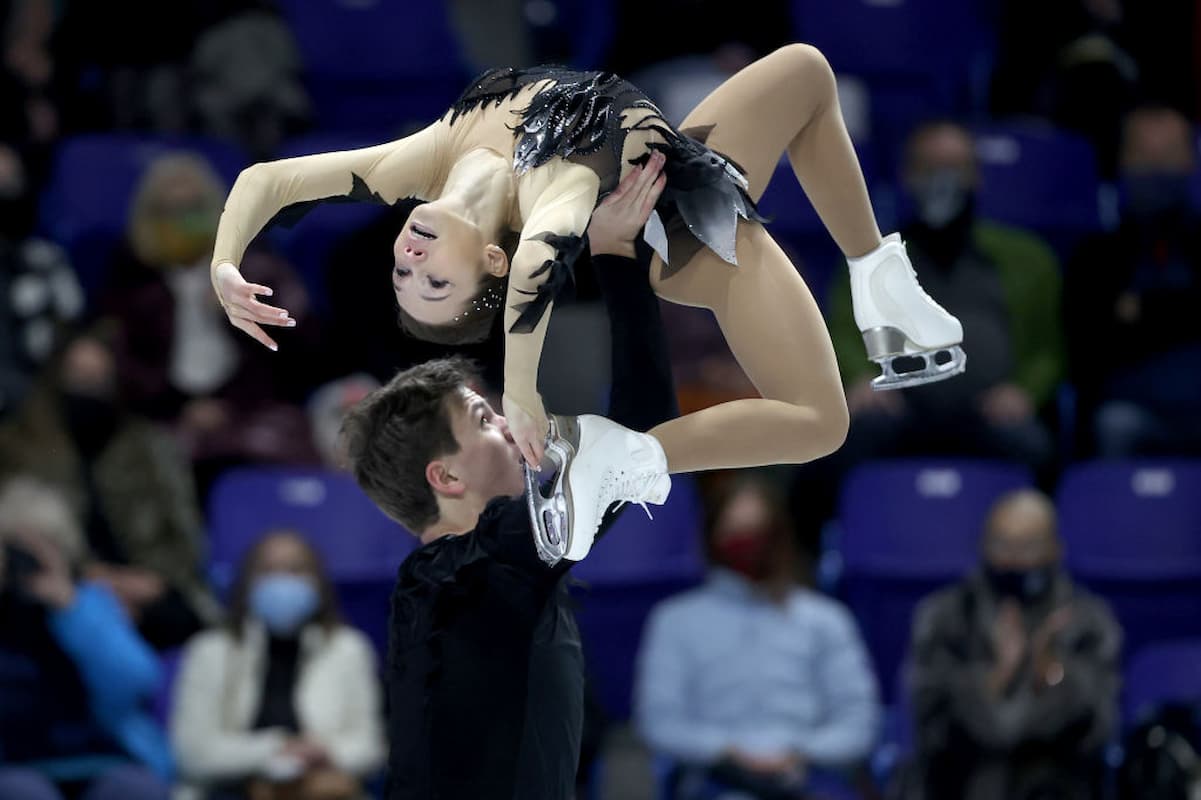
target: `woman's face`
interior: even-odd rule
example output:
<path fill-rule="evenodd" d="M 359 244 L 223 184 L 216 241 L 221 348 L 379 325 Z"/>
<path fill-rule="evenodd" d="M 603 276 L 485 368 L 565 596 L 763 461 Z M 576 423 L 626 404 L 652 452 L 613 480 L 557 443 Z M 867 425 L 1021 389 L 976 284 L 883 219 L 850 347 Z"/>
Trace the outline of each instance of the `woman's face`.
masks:
<path fill-rule="evenodd" d="M 254 572 L 256 577 L 267 574 L 288 574 L 316 579 L 316 575 L 307 550 L 295 536 L 289 534 L 272 536 L 264 545 L 260 552 Z"/>
<path fill-rule="evenodd" d="M 394 245 L 393 287 L 399 306 L 418 322 L 435 325 L 447 324 L 464 311 L 466 304 L 477 292 L 486 267 L 485 252 L 488 244 L 478 226 L 449 211 L 431 203 L 419 207 L 411 213 Z"/>

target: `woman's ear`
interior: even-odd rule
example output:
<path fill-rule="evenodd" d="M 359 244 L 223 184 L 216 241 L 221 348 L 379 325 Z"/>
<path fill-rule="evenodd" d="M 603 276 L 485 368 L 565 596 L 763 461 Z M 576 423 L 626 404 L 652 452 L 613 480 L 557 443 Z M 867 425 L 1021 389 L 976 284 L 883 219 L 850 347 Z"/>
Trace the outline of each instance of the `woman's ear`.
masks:
<path fill-rule="evenodd" d="M 509 270 L 510 265 L 508 256 L 503 248 L 495 244 L 488 244 L 485 248 L 484 256 L 485 262 L 485 270 L 494 277 L 500 278 L 506 276 Z"/>

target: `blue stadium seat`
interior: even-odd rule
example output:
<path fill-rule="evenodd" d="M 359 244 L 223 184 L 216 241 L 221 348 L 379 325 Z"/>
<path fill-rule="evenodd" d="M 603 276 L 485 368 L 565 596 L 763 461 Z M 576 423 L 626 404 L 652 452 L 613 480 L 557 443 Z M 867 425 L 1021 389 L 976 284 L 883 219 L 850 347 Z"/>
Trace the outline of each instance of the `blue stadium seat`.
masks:
<path fill-rule="evenodd" d="M 346 474 L 310 469 L 280 468 L 238 468 L 224 473 L 213 488 L 209 501 L 210 575 L 215 585 L 224 590 L 230 585 L 243 554 L 269 530 L 283 528 L 295 530 L 309 540 L 322 555 L 348 621 L 365 632 L 382 654 L 386 648 L 389 600 L 397 569 L 405 557 L 417 546 L 417 538 L 381 513 Z"/>
<path fill-rule="evenodd" d="M 270 529 L 291 528 L 305 536 L 320 552 L 334 581 L 343 581 L 394 577 L 401 561 L 415 548 L 417 538 L 384 515 L 361 491 L 349 475 L 315 468 L 236 468 L 223 474 L 213 488 L 209 504 L 209 543 L 212 574 L 219 586 L 228 583 L 244 553 Z"/>
<path fill-rule="evenodd" d="M 196 137 L 169 137 L 118 133 L 114 134 L 85 134 L 66 139 L 58 146 L 46 189 L 42 195 L 39 215 L 41 231 L 67 248 L 82 284 L 91 299 L 102 286 L 112 250 L 124 235 L 130 203 L 138 181 L 147 167 L 157 158 L 169 152 L 190 151 L 205 157 L 229 186 L 248 162 L 245 154 L 236 147 L 222 141 Z"/>
<path fill-rule="evenodd" d="M 1032 229 L 1042 234 L 1061 252 L 1065 252 L 1083 235 L 1100 230 L 1099 182 L 1093 149 L 1088 141 L 1077 135 L 1042 126 L 995 125 L 977 128 L 977 153 L 981 176 L 979 210 L 982 215 L 1001 222 Z"/>
<path fill-rule="evenodd" d="M 794 30 L 799 41 L 810 43 L 822 50 L 836 71 L 845 71 L 867 77 L 904 75 L 962 77 L 968 76 L 978 58 L 992 48 L 993 35 L 979 12 L 977 3 L 933 0 L 792 0 Z"/>
<path fill-rule="evenodd" d="M 979 561 L 978 544 L 987 512 L 998 498 L 1009 491 L 1033 485 L 1028 469 L 1008 463 L 972 460 L 901 460 L 873 462 L 859 467 L 848 476 L 841 493 L 838 550 L 843 566 L 839 592 L 858 620 L 888 700 L 896 687 L 888 678 L 896 674 L 908 645 L 912 614 L 917 601 L 930 592 L 960 578 Z"/>
<path fill-rule="evenodd" d="M 652 507 L 653 522 L 638 508 L 628 508 L 583 562 L 573 568 L 572 576 L 585 584 L 573 587 L 580 603 L 577 615 L 582 634 L 589 675 L 602 706 L 616 719 L 629 718 L 636 655 L 646 618 L 654 604 L 699 582 L 705 570 L 701 549 L 702 516 L 696 486 L 689 478 L 675 477 L 669 501 L 662 507 Z"/>
<path fill-rule="evenodd" d="M 320 124 L 342 130 L 395 131 L 410 123 L 428 124 L 442 114 L 464 88 L 471 75 L 447 15 L 449 4 L 436 0 L 282 0 L 280 8 L 297 41 Z"/>
<path fill-rule="evenodd" d="M 977 3 L 940 0 L 792 0 L 794 35 L 798 41 L 811 43 L 823 51 L 837 74 L 858 76 L 870 85 L 872 128 L 883 164 L 896 164 L 901 138 L 915 123 L 932 116 L 969 117 L 984 110 L 995 38 Z"/>
<path fill-rule="evenodd" d="M 1136 723 L 1141 716 L 1161 705 L 1172 702 L 1194 704 L 1201 703 L 1201 638 L 1166 641 L 1146 646 L 1132 656 L 1124 672 L 1123 693 L 1123 715 L 1126 725 Z"/>
<path fill-rule="evenodd" d="M 1066 562 L 1073 574 L 1107 598 L 1123 627 L 1127 653 L 1133 654 L 1150 641 L 1201 635 L 1201 461 L 1099 461 L 1072 466 L 1064 475 L 1058 495 L 1061 534 L 1066 545 Z"/>

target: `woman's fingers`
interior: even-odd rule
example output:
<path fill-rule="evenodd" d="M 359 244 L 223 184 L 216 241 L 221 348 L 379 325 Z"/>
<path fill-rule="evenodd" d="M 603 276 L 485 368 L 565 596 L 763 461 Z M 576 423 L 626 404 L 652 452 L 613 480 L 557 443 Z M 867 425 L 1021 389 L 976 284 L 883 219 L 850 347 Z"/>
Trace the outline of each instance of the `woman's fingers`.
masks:
<path fill-rule="evenodd" d="M 255 323 L 247 319 L 231 317 L 231 324 L 235 327 L 241 330 L 272 351 L 278 351 L 278 346 L 274 340 L 269 336 Z"/>
<path fill-rule="evenodd" d="M 229 305 L 242 312 L 241 316 L 247 317 L 258 323 L 286 327 L 292 327 L 296 324 L 294 320 L 286 310 L 265 304 L 253 299 L 241 301 L 235 301 Z"/>

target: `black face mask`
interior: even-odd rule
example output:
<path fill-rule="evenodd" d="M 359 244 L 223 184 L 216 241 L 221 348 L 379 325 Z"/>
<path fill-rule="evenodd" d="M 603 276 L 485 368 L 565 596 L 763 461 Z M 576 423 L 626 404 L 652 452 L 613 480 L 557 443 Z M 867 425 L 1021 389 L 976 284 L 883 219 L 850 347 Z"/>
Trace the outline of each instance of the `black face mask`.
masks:
<path fill-rule="evenodd" d="M 86 454 L 96 453 L 109 442 L 116 431 L 120 420 L 120 414 L 117 405 L 110 399 L 94 395 L 65 391 L 59 396 L 66 426 L 77 446 Z"/>
<path fill-rule="evenodd" d="M 1034 603 L 1046 596 L 1052 585 L 1058 570 L 1054 564 L 1025 570 L 1005 570 L 986 565 L 984 571 L 986 579 L 993 592 L 1000 597 L 1015 599 L 1026 604 Z"/>

